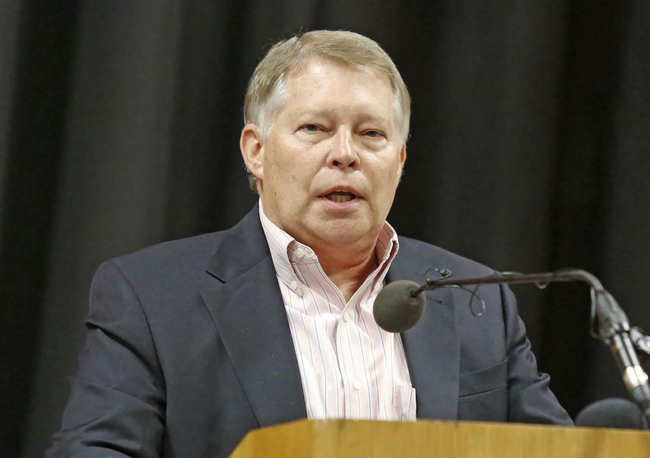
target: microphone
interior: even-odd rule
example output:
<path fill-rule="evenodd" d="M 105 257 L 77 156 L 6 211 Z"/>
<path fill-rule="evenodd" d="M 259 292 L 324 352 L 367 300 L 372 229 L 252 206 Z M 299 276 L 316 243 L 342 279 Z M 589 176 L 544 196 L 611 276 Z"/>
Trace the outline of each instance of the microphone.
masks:
<path fill-rule="evenodd" d="M 594 402 L 583 409 L 576 418 L 576 426 L 587 427 L 613 428 L 628 429 L 649 430 L 649 424 L 640 408 L 631 402 L 625 399 L 617 398 L 611 398 Z"/>
<path fill-rule="evenodd" d="M 414 295 L 412 294 L 421 286 L 416 283 L 406 280 L 399 280 L 386 285 L 378 295 L 373 306 L 373 314 L 376 322 L 384 330 L 395 333 L 404 332 L 417 324 L 423 313 L 426 303 L 426 297 L 424 292 Z"/>

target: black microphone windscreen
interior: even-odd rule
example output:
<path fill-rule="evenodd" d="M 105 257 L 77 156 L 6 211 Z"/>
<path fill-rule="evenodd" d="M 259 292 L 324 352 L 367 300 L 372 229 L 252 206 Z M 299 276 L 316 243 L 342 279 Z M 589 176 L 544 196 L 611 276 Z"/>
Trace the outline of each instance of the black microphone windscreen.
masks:
<path fill-rule="evenodd" d="M 580 412 L 576 418 L 576 426 L 610 428 L 633 429 L 638 429 L 645 430 L 649 429 L 648 424 L 641 409 L 633 403 L 625 399 L 617 398 L 611 398 L 598 401 L 587 406 Z"/>
<path fill-rule="evenodd" d="M 400 280 L 387 284 L 378 295 L 374 303 L 373 312 L 374 317 L 378 325 L 383 329 L 390 332 L 403 332 L 414 326 L 420 320 L 426 304 L 426 295 L 422 292 L 416 297 L 411 296 L 412 292 L 419 288 L 418 284 L 414 282 L 406 280 Z"/>

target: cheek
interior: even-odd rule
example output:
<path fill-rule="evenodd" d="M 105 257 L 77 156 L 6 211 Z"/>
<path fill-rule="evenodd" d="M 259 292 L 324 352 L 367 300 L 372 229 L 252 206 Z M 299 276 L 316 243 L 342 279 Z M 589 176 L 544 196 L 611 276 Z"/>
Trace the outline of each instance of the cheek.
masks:
<path fill-rule="evenodd" d="M 383 192 L 391 192 L 398 182 L 400 174 L 400 169 L 397 163 L 396 163 L 386 167 L 382 167 L 374 173 L 374 180 L 380 187 Z"/>
<path fill-rule="evenodd" d="M 290 200 L 294 200 L 303 194 L 302 189 L 308 188 L 311 181 L 309 177 L 310 173 L 305 164 L 302 164 L 294 158 L 288 158 L 284 161 L 282 158 L 276 157 L 271 167 L 269 167 L 270 180 L 273 181 L 273 186 L 276 191 L 274 195 L 280 194 L 283 199 Z"/>

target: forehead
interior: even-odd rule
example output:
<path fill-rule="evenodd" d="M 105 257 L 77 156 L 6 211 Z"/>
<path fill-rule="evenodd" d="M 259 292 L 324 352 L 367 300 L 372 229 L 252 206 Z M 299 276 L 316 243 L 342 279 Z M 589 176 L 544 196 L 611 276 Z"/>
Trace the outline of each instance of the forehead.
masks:
<path fill-rule="evenodd" d="M 390 110 L 393 104 L 393 90 L 388 76 L 364 66 L 338 63 L 333 61 L 315 59 L 310 61 L 296 72 L 289 73 L 286 80 L 286 86 L 289 105 L 317 105 L 325 110 L 329 109 L 342 108 L 346 105 L 350 108 L 362 108 L 374 110 Z"/>

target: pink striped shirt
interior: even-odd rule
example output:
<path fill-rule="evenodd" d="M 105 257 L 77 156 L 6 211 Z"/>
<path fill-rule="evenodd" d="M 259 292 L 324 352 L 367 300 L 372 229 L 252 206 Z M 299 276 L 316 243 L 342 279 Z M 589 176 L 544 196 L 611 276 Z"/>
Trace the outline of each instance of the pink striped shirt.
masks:
<path fill-rule="evenodd" d="M 347 303 L 340 292 L 323 271 L 314 250 L 296 240 L 265 217 L 260 201 L 260 219 L 270 250 L 287 315 L 297 357 L 308 418 L 314 419 L 346 418 L 351 419 L 400 420 L 415 420 L 416 404 L 415 390 L 412 386 L 400 335 L 383 331 L 376 323 L 372 314 L 374 300 L 382 287 L 384 278 L 398 250 L 398 239 L 392 227 L 386 222 L 379 236 L 375 250 L 379 265 L 368 277 Z"/>

